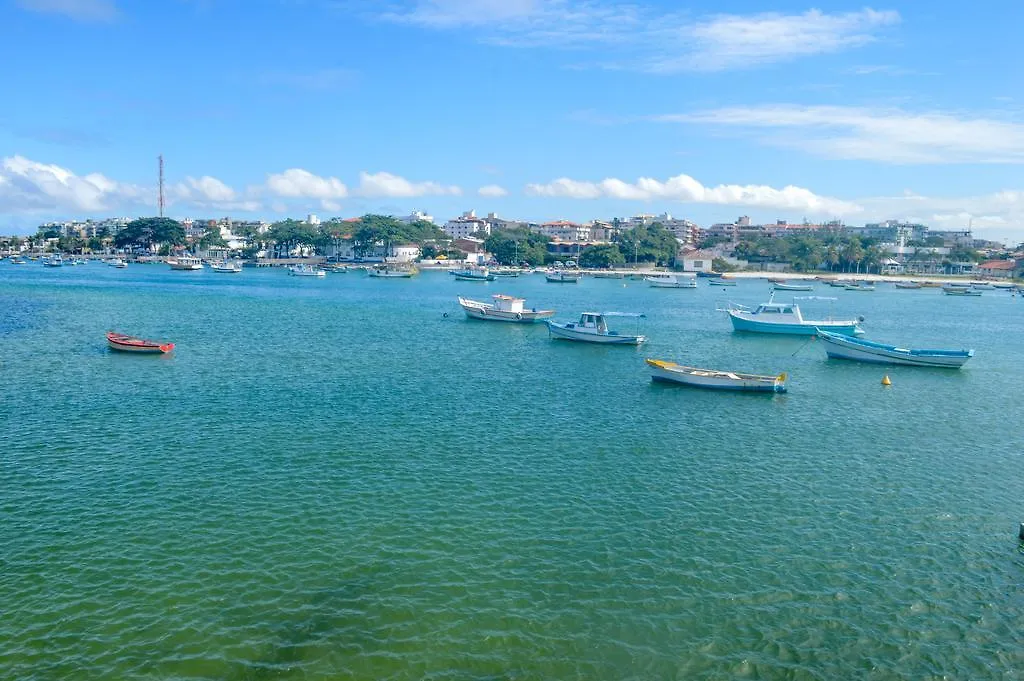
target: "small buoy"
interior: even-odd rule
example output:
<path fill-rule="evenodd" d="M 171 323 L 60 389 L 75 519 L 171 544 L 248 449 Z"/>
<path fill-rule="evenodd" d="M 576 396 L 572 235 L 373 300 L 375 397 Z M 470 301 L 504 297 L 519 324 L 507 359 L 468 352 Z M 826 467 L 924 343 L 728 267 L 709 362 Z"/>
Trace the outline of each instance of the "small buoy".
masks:
<path fill-rule="evenodd" d="M 445 312 L 444 314 L 443 312 L 443 317 L 445 318 L 449 318 L 447 317 L 449 316 L 447 312 Z"/>
<path fill-rule="evenodd" d="M 882 380 L 881 382 L 883 386 L 891 386 L 891 381 L 888 375 L 885 375 Z"/>

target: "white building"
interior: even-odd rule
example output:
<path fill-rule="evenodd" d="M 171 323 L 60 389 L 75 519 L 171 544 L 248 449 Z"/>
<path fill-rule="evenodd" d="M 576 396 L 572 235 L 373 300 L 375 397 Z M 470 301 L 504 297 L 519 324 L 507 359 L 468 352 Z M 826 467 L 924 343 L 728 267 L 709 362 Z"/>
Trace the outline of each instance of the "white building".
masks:
<path fill-rule="evenodd" d="M 479 218 L 475 215 L 475 211 L 471 211 L 465 212 L 459 217 L 448 220 L 442 228 L 444 232 L 453 238 L 464 238 L 468 237 L 481 238 L 485 238 L 490 235 L 491 231 L 490 225 L 483 219 Z"/>
<path fill-rule="evenodd" d="M 434 223 L 434 217 L 421 211 L 412 211 L 409 215 L 403 216 L 394 216 L 395 219 L 402 223 L 409 224 L 419 221 L 424 221 Z"/>
<path fill-rule="evenodd" d="M 562 220 L 542 224 L 538 231 L 543 235 L 553 239 L 557 239 L 562 241 L 579 242 L 591 241 L 591 227 L 588 225 L 583 225 L 568 221 Z"/>
<path fill-rule="evenodd" d="M 315 226 L 322 224 L 320 218 L 315 214 L 311 213 L 307 215 L 306 223 Z"/>

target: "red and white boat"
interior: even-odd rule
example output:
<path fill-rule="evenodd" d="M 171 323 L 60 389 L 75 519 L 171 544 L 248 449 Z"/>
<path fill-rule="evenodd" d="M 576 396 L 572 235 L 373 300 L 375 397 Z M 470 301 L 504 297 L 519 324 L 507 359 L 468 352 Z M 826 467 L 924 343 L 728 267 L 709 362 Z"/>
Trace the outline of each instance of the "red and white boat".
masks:
<path fill-rule="evenodd" d="M 107 339 L 110 348 L 115 350 L 128 352 L 145 353 L 168 353 L 174 349 L 174 344 L 165 342 L 144 339 L 114 332 L 108 332 Z"/>

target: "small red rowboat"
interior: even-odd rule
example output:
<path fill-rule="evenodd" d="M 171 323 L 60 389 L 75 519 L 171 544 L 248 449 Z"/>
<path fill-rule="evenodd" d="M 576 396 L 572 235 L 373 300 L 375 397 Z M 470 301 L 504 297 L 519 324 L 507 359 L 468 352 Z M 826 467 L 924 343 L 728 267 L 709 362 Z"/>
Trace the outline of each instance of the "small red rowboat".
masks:
<path fill-rule="evenodd" d="M 128 352 L 147 353 L 167 353 L 174 349 L 174 344 L 144 339 L 113 332 L 107 333 L 107 340 L 111 349 Z"/>

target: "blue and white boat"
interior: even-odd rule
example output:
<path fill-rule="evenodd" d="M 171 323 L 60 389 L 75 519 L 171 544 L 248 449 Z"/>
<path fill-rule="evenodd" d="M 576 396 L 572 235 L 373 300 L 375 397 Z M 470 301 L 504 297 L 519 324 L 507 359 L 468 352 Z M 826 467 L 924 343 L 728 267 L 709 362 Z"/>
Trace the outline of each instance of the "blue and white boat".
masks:
<path fill-rule="evenodd" d="M 60 254 L 56 254 L 52 256 L 47 257 L 42 260 L 42 264 L 47 267 L 61 267 L 65 264 L 63 259 Z"/>
<path fill-rule="evenodd" d="M 495 276 L 489 272 L 487 268 L 468 268 L 470 269 L 457 270 L 453 272 L 456 280 L 467 281 L 495 281 Z"/>
<path fill-rule="evenodd" d="M 715 278 L 708 278 L 707 281 L 710 286 L 737 286 L 737 282 L 733 279 Z"/>
<path fill-rule="evenodd" d="M 786 393 L 787 374 L 783 373 L 775 376 L 760 375 L 683 366 L 673 362 L 647 358 L 645 363 L 652 368 L 652 380 L 677 383 L 705 389 L 739 391 L 779 393 Z"/>
<path fill-rule="evenodd" d="M 681 273 L 679 274 L 657 274 L 646 276 L 645 279 L 649 286 L 656 288 L 682 288 L 693 289 L 697 288 L 696 274 L 692 273 Z"/>
<path fill-rule="evenodd" d="M 723 311 L 728 312 L 735 331 L 812 336 L 820 329 L 850 336 L 864 334 L 863 330 L 859 325 L 863 318 L 851 320 L 805 320 L 797 303 L 781 303 L 774 302 L 774 293 L 767 302 L 752 310 L 741 305 L 732 304 Z M 836 299 L 810 296 L 801 299 L 816 300 L 834 300 Z"/>
<path fill-rule="evenodd" d="M 638 345 L 646 341 L 646 337 L 639 334 L 639 321 L 645 315 L 633 313 L 606 312 L 602 313 L 592 312 L 583 312 L 578 322 L 561 323 L 548 320 L 547 324 L 550 338 L 605 344 L 628 345 Z M 627 334 L 609 329 L 607 320 L 611 317 L 625 317 L 637 319 L 637 334 Z"/>
<path fill-rule="evenodd" d="M 818 338 L 823 341 L 828 357 L 880 364 L 951 368 L 959 369 L 975 354 L 973 349 L 954 350 L 932 349 L 918 349 L 904 348 L 829 332 L 819 329 L 817 333 Z"/>

